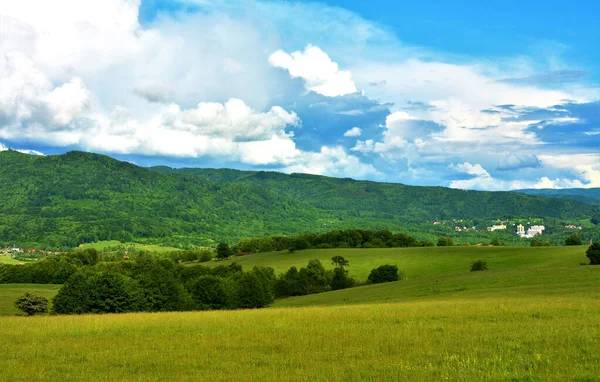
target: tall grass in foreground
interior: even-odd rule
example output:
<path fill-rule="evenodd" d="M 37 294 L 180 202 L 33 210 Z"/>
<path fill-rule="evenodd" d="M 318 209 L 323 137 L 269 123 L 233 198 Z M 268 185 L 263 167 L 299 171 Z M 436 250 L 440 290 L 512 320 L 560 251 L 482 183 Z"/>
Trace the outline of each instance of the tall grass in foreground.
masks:
<path fill-rule="evenodd" d="M 240 311 L 44 317 L 4 317 L 0 319 L 0 379 L 13 380 L 233 380 L 444 380 L 597 380 L 600 375 L 600 299 L 596 294 L 588 296 L 521 297 L 415 301 L 405 303 Z"/>

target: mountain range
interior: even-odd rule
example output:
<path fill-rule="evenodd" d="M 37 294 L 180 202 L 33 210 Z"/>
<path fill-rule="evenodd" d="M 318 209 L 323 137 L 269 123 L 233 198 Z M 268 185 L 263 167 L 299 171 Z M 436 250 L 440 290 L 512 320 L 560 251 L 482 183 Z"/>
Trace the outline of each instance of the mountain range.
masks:
<path fill-rule="evenodd" d="M 208 245 L 218 241 L 234 241 L 241 238 L 271 235 L 288 235 L 306 232 L 320 232 L 340 228 L 387 229 L 398 231 L 413 225 L 453 218 L 487 221 L 492 219 L 528 216 L 568 219 L 585 219 L 600 213 L 600 206 L 563 197 L 557 198 L 513 192 L 491 192 L 462 190 L 439 187 L 423 187 L 335 178 L 314 175 L 223 169 L 174 169 L 162 166 L 146 168 L 101 155 L 75 151 L 61 155 L 35 156 L 12 151 L 0 152 L 0 243 L 35 243 L 58 247 L 72 246 L 98 240 L 152 240 L 171 245 Z"/>

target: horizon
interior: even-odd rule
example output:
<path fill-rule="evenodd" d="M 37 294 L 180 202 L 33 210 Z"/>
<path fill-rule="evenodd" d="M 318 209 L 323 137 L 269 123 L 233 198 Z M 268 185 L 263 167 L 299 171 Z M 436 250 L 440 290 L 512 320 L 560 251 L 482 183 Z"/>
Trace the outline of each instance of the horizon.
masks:
<path fill-rule="evenodd" d="M 126 0 L 96 1 L 61 0 L 50 3 L 27 0 L 0 4 L 0 151 L 11 148 L 34 155 L 53 155 L 75 150 L 105 155 L 143 167 L 162 165 L 174 168 L 227 168 L 237 170 L 308 174 L 419 186 L 434 186 L 487 191 L 587 188 L 600 188 L 600 40 L 600 26 L 593 17 L 600 13 L 600 3 L 563 6 L 558 1 L 500 2 L 457 1 L 441 4 L 430 0 L 410 5 L 381 0 L 369 2 L 333 0 L 321 1 Z"/>

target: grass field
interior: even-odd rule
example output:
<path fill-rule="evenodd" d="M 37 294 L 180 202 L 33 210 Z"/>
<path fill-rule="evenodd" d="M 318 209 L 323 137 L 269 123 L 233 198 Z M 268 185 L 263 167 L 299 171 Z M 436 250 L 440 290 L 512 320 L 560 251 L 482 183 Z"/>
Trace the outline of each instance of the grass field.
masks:
<path fill-rule="evenodd" d="M 122 246 L 128 247 L 133 246 L 137 249 L 142 250 L 153 252 L 164 252 L 179 251 L 180 249 L 176 248 L 149 244 L 131 243 L 123 243 L 119 241 L 115 240 L 109 241 L 99 241 L 99 242 L 83 244 L 82 248 L 85 249 L 89 248 L 93 248 L 99 251 L 103 251 L 107 248 Z"/>
<path fill-rule="evenodd" d="M 220 312 L 171 313 L 52 317 L 4 317 L 0 325 L 0 366 L 5 380 L 205 380 L 216 381 L 237 380 L 256 381 L 301 380 L 305 381 L 332 380 L 438 380 L 595 381 L 600 374 L 600 299 L 579 295 L 566 297 L 546 296 L 521 296 L 422 301 L 418 302 L 328 307 L 290 308 Z"/>
<path fill-rule="evenodd" d="M 0 255 L 0 264 L 17 264 L 21 263 L 21 261 L 13 259 L 11 256 L 7 255 Z"/>
<path fill-rule="evenodd" d="M 16 299 L 27 292 L 31 292 L 45 297 L 51 299 L 57 292 L 61 285 L 31 284 L 0 284 L 0 316 L 5 316 L 23 314 L 23 313 L 13 306 Z"/>
<path fill-rule="evenodd" d="M 306 266 L 310 259 L 319 259 L 326 267 L 333 268 L 331 261 L 332 256 L 341 255 L 351 262 L 348 268 L 350 275 L 362 281 L 366 280 L 370 270 L 384 264 L 390 264 L 397 265 L 409 279 L 427 276 L 469 272 L 471 261 L 482 259 L 486 260 L 490 269 L 495 270 L 506 269 L 541 268 L 579 266 L 580 262 L 588 262 L 585 252 L 587 246 L 554 247 L 476 247 L 436 247 L 414 248 L 356 249 L 319 249 L 299 251 L 292 253 L 284 252 L 264 253 L 232 258 L 224 261 L 214 261 L 203 264 L 213 266 L 235 262 L 246 268 L 250 268 L 256 265 L 274 267 L 277 273 L 284 272 L 292 266 L 301 267 Z"/>
<path fill-rule="evenodd" d="M 600 381 L 600 266 L 579 266 L 587 260 L 584 247 L 519 248 L 499 247 L 453 247 L 448 248 L 371 249 L 365 250 L 319 250 L 253 255 L 234 259 L 246 268 L 255 265 L 271 265 L 282 271 L 293 265 L 304 266 L 311 258 L 318 258 L 328 265 L 332 256 L 341 255 L 350 260 L 350 270 L 356 278 L 365 279 L 370 269 L 385 263 L 397 264 L 409 276 L 408 280 L 278 300 L 271 308 L 259 310 L 72 316 L 0 317 L 0 380 L 225 380 L 272 381 L 368 380 L 549 381 Z M 0 285 L 0 314 L 16 314 L 12 302 L 27 290 L 51 296 L 58 286 L 36 285 Z M 484 272 L 469 272 L 470 261 L 486 259 L 491 270 Z"/>

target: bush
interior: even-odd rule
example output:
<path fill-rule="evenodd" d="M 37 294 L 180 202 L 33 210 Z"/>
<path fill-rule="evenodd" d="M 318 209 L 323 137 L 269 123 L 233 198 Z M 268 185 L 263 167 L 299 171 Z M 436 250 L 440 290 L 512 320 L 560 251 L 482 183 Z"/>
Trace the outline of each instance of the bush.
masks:
<path fill-rule="evenodd" d="M 565 245 L 568 246 L 578 246 L 582 245 L 582 241 L 580 237 L 578 235 L 574 234 L 570 236 L 565 240 Z"/>
<path fill-rule="evenodd" d="M 586 255 L 589 259 L 590 261 L 590 265 L 600 265 L 600 243 L 593 243 L 586 251 Z"/>
<path fill-rule="evenodd" d="M 46 313 L 48 310 L 48 299 L 42 296 L 40 296 L 27 292 L 22 296 L 15 301 L 15 307 L 26 313 L 29 317 L 39 313 Z"/>
<path fill-rule="evenodd" d="M 368 277 L 368 282 L 373 283 L 380 283 L 397 281 L 403 278 L 401 273 L 399 271 L 397 266 L 393 265 L 383 265 L 379 267 L 372 270 L 371 271 Z"/>
<path fill-rule="evenodd" d="M 476 271 L 483 271 L 488 270 L 487 262 L 484 260 L 478 260 L 471 263 L 471 268 L 470 270 L 471 272 Z"/>
<path fill-rule="evenodd" d="M 439 238 L 437 242 L 437 246 L 453 246 L 454 244 L 452 238 L 442 236 L 442 237 Z"/>
<path fill-rule="evenodd" d="M 497 238 L 493 238 L 490 243 L 491 245 L 496 246 L 500 246 L 501 244 L 500 240 Z"/>

